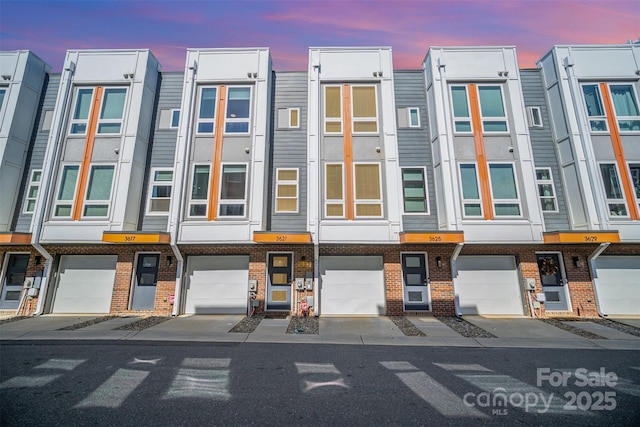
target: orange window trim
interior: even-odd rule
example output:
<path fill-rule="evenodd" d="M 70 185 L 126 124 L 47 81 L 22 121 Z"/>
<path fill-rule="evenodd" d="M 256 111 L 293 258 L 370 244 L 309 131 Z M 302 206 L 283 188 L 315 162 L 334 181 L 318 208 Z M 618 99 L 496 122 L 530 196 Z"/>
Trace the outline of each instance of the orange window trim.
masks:
<path fill-rule="evenodd" d="M 82 162 L 80 167 L 79 180 L 76 192 L 72 216 L 72 220 L 77 221 L 81 218 L 83 200 L 85 193 L 90 166 L 93 148 L 95 141 L 95 136 L 103 91 L 104 87 L 96 87 L 87 129 L 87 133 Z"/>
<path fill-rule="evenodd" d="M 226 86 L 220 86 L 218 89 L 218 98 L 217 103 L 215 128 L 214 145 L 215 147 L 212 162 L 212 171 L 210 180 L 209 197 L 209 207 L 208 220 L 212 221 L 216 220 L 217 216 L 218 200 L 221 164 L 224 127 L 224 121 L 226 113 Z"/>
<path fill-rule="evenodd" d="M 345 179 L 346 197 L 345 201 L 346 207 L 346 220 L 354 220 L 354 205 L 353 182 L 353 161 L 352 138 L 351 94 L 351 88 L 349 84 L 343 84 L 343 96 L 342 100 L 343 104 L 343 124 L 344 130 L 343 134 L 344 146 Z"/>
<path fill-rule="evenodd" d="M 639 220 L 640 217 L 634 195 L 633 186 L 630 179 L 620 135 L 617 125 L 613 106 L 609 89 L 607 83 L 600 83 L 600 87 L 607 118 L 613 149 L 620 174 L 620 178 L 632 221 L 633 220 Z"/>
<path fill-rule="evenodd" d="M 479 102 L 477 88 L 477 84 L 469 84 L 468 87 L 470 108 L 473 126 L 474 141 L 478 170 L 484 215 L 484 219 L 489 220 L 494 219 L 492 200 L 487 162 L 482 131 L 482 126 Z"/>

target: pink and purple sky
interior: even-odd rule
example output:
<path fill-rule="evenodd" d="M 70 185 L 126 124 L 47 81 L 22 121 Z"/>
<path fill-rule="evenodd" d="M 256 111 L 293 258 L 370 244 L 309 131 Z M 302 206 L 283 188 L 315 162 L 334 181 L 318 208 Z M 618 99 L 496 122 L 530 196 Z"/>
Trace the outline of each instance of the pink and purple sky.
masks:
<path fill-rule="evenodd" d="M 429 46 L 516 45 L 520 68 L 533 67 L 536 60 L 554 45 L 623 43 L 640 38 L 640 0 L 297 0 L 74 0 L 0 0 L 0 50 L 31 50 L 52 66 L 52 72 L 60 72 L 66 49 L 121 48 L 149 48 L 160 61 L 165 72 L 184 69 L 185 48 L 245 47 L 270 47 L 275 70 L 305 70 L 309 47 L 348 46 L 392 46 L 395 69 L 419 68 Z"/>

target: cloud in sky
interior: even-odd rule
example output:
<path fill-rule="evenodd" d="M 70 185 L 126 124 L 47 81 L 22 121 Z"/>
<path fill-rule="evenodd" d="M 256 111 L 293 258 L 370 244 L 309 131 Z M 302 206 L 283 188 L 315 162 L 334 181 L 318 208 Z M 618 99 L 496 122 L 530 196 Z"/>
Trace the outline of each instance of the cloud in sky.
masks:
<path fill-rule="evenodd" d="M 224 47 L 270 47 L 276 70 L 306 70 L 308 46 L 392 46 L 395 68 L 418 68 L 430 46 L 465 45 L 516 45 L 521 67 L 532 67 L 535 61 L 555 44 L 580 44 L 625 43 L 628 39 L 640 39 L 640 1 L 634 0 L 328 0 L 215 0 L 211 1 L 195 0 L 172 1 L 166 0 L 1 0 L 0 5 L 0 50 L 28 49 L 33 51 L 59 72 L 67 49 L 90 48 L 150 48 L 166 70 L 181 70 L 184 66 L 185 48 Z"/>

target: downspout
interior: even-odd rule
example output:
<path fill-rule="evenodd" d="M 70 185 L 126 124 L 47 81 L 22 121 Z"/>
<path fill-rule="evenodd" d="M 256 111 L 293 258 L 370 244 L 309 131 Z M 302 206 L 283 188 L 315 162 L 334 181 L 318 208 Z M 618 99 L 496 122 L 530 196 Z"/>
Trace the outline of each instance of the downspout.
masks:
<path fill-rule="evenodd" d="M 314 271 L 315 287 L 314 310 L 314 317 L 319 317 L 321 309 L 320 296 L 320 284 L 319 251 L 319 237 L 320 225 L 319 227 L 320 217 L 319 212 L 323 208 L 322 191 L 319 189 L 323 186 L 317 185 L 317 206 L 313 213 L 314 225 L 313 235 L 314 255 Z M 321 176 L 319 149 L 320 128 L 322 121 L 320 103 L 322 90 L 320 82 L 320 75 L 321 67 L 319 62 L 320 58 L 318 56 L 317 63 L 311 66 L 315 74 L 317 87 L 316 108 L 317 117 L 316 124 L 316 138 L 318 150 L 316 152 L 316 176 L 314 177 L 317 181 L 320 185 L 320 175 Z M 310 162 L 308 162 L 308 174 L 307 183 L 312 182 L 310 170 Z M 311 111 L 309 107 L 307 111 Z"/>
<path fill-rule="evenodd" d="M 170 245 L 177 262 L 176 269 L 176 281 L 174 293 L 174 303 L 172 312 L 172 316 L 176 316 L 180 314 L 182 304 L 181 303 L 182 278 L 184 270 L 184 259 L 177 244 L 179 225 L 181 225 L 184 200 L 185 165 L 187 161 L 188 146 L 191 137 L 193 122 L 192 112 L 195 87 L 195 76 L 197 72 L 197 64 L 194 60 L 188 67 L 191 73 L 190 81 L 188 83 L 188 110 L 181 114 L 179 130 L 185 129 L 184 134 L 184 143 L 177 146 L 176 156 L 174 188 L 179 190 L 179 194 L 172 206 L 169 228 L 170 236 Z M 183 118 L 186 117 L 186 125 L 183 125 Z M 177 139 L 180 140 L 180 134 Z"/>
<path fill-rule="evenodd" d="M 596 271 L 595 265 L 596 259 L 610 246 L 610 241 L 605 243 L 601 243 L 597 249 L 586 259 L 588 259 L 589 271 L 592 278 L 592 285 L 594 292 L 596 303 L 597 312 L 600 317 L 605 317 L 606 315 L 600 311 L 599 299 L 596 291 L 595 280 L 595 276 L 594 272 Z"/>
<path fill-rule="evenodd" d="M 65 128 L 64 123 L 63 116 L 67 110 L 71 92 L 72 76 L 75 70 L 75 63 L 68 59 L 64 66 L 60 84 L 60 91 L 63 95 L 63 101 L 61 106 L 56 106 L 54 116 L 53 123 L 55 124 L 54 133 L 49 136 L 44 158 L 40 195 L 37 199 L 31 227 L 32 232 L 31 245 L 45 258 L 45 263 L 42 275 L 37 305 L 33 316 L 39 316 L 44 312 L 49 280 L 53 263 L 53 257 L 40 243 L 40 239 L 42 232 L 42 226 L 47 209 L 47 201 L 52 199 L 51 191 L 54 187 L 52 183 L 54 172 L 54 165 L 58 156 L 61 134 Z"/>
<path fill-rule="evenodd" d="M 456 262 L 459 255 L 462 249 L 463 249 L 464 243 L 458 243 L 455 248 L 451 257 L 451 265 L 452 281 L 454 292 L 454 297 L 455 313 L 457 317 L 461 317 L 462 315 L 459 303 L 458 293 L 456 287 L 457 267 Z"/>

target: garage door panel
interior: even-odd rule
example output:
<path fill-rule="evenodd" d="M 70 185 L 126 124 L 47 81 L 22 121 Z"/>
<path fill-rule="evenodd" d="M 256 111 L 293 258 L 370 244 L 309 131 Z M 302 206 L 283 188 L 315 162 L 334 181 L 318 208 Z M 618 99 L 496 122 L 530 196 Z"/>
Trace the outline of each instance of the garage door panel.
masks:
<path fill-rule="evenodd" d="M 110 309 L 117 261 L 117 256 L 65 256 L 61 257 L 58 284 L 53 305 L 52 312 L 57 313 L 109 313 Z"/>
<path fill-rule="evenodd" d="M 188 258 L 188 265 L 187 269 L 188 283 L 186 289 L 185 314 L 245 314 L 247 309 L 247 304 L 249 256 L 194 256 Z"/>
<path fill-rule="evenodd" d="M 636 256 L 602 256 L 596 259 L 594 275 L 595 290 L 600 310 L 603 314 L 611 316 L 620 315 L 640 315 L 640 257 Z"/>

